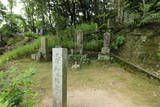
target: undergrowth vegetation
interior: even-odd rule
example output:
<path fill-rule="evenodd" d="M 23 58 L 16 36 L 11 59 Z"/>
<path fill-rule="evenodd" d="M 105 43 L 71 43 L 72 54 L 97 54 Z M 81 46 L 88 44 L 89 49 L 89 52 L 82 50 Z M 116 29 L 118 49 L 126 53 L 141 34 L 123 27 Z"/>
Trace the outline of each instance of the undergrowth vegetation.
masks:
<path fill-rule="evenodd" d="M 28 37 L 32 37 L 36 38 L 40 36 L 41 35 L 31 32 L 26 32 L 25 31 L 24 36 Z"/>
<path fill-rule="evenodd" d="M 125 43 L 125 37 L 122 35 L 117 35 L 115 39 L 113 41 L 111 45 L 111 48 L 116 50 L 117 49 Z"/>
<path fill-rule="evenodd" d="M 35 102 L 30 99 L 32 97 L 35 95 L 32 91 L 30 87 L 31 87 L 32 83 L 31 79 L 35 72 L 34 69 L 30 68 L 23 71 L 20 71 L 15 68 L 11 68 L 10 70 L 3 72 L 2 70 L 0 73 L 0 103 L 0 107 L 17 107 L 21 105 L 24 101 L 25 100 L 27 106 L 32 107 L 32 106 Z"/>
<path fill-rule="evenodd" d="M 97 24 L 93 23 L 89 24 L 85 24 L 79 25 L 75 27 L 69 27 L 62 31 L 60 31 L 60 36 L 61 34 L 60 38 L 59 35 L 56 36 L 52 35 L 49 35 L 45 37 L 48 39 L 48 48 L 52 48 L 56 46 L 57 45 L 62 46 L 66 48 L 74 48 L 75 46 L 74 39 L 74 35 L 76 34 L 74 34 L 76 30 L 80 30 L 80 29 L 84 31 L 85 32 L 92 32 L 96 31 L 97 27 Z M 15 59 L 22 56 L 27 56 L 37 51 L 37 50 L 40 46 L 40 36 L 39 38 L 34 41 L 35 42 L 29 43 L 26 45 L 17 47 L 17 48 L 12 50 L 5 53 L 3 54 L 5 55 L 0 56 L 0 66 L 2 66 L 6 62 L 10 60 Z M 92 41 L 88 43 L 87 42 L 86 47 L 87 49 L 91 49 L 100 48 L 102 43 L 101 41 Z M 30 32 L 28 32 L 27 31 L 26 36 L 31 37 L 39 37 L 34 35 L 36 34 Z M 58 39 L 57 37 L 58 36 Z"/>
<path fill-rule="evenodd" d="M 103 40 L 92 40 L 90 41 L 85 43 L 84 46 L 86 50 L 90 50 L 97 51 L 101 50 L 101 49 L 103 46 Z"/>
<path fill-rule="evenodd" d="M 5 53 L 3 54 L 5 55 L 0 56 L 0 66 L 2 66 L 6 62 L 13 59 L 24 56 L 27 56 L 35 52 L 40 46 L 40 38 L 38 39 L 33 42 L 23 46 L 17 48 L 12 50 Z M 48 40 L 48 47 L 51 48 L 55 46 L 56 44 L 55 39 L 54 41 L 54 36 L 46 36 Z"/>

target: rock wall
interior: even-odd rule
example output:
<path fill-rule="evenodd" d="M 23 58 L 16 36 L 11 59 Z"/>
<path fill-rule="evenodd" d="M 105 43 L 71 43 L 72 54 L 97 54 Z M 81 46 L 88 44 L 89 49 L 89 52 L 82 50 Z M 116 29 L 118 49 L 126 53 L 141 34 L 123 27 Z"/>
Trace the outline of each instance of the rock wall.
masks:
<path fill-rule="evenodd" d="M 147 29 L 149 28 L 142 29 L 138 29 L 131 31 L 126 32 L 128 33 L 121 31 L 123 32 L 119 33 L 125 36 L 125 44 L 121 47 L 119 49 L 117 53 L 114 53 L 128 61 L 138 65 L 150 71 L 153 71 L 160 72 L 160 31 L 156 30 L 156 29 L 151 27 L 151 28 Z"/>

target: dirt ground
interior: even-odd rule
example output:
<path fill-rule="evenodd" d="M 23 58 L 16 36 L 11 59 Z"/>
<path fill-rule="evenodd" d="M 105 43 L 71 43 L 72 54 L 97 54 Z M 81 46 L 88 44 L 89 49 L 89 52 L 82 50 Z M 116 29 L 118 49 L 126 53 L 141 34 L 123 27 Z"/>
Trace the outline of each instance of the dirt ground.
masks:
<path fill-rule="evenodd" d="M 113 63 L 111 64 L 107 64 L 94 61 L 89 65 L 84 65 L 79 71 L 71 70 L 69 66 L 68 73 L 68 90 L 68 96 L 67 100 L 68 106 L 66 107 L 160 107 L 160 82 L 156 80 L 152 79 L 151 79 L 145 75 L 135 71 L 133 72 L 129 72 L 117 64 Z M 28 59 L 24 59 L 15 61 L 9 63 L 8 66 L 14 66 L 21 70 L 22 69 L 24 69 L 28 67 L 32 67 L 37 71 L 33 79 L 33 85 L 32 89 L 39 94 L 36 97 L 37 103 L 35 107 L 53 107 L 52 104 L 52 85 L 51 87 L 52 81 L 52 67 L 51 62 L 35 62 Z"/>
<path fill-rule="evenodd" d="M 76 90 L 72 92 L 69 92 L 68 95 L 67 99 L 68 101 L 67 107 L 149 107 L 151 106 L 144 105 L 140 105 L 134 104 L 130 98 L 126 96 L 122 95 L 119 93 L 110 93 L 104 90 L 88 89 L 84 90 L 82 89 L 80 90 Z M 43 99 L 37 106 L 38 107 L 53 107 L 52 104 L 52 98 L 47 97 Z"/>

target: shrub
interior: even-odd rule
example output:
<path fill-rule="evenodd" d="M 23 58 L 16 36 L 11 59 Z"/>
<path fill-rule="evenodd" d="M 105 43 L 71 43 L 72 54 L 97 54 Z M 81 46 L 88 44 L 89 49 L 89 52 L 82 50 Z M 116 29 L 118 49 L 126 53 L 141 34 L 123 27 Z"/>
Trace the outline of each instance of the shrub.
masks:
<path fill-rule="evenodd" d="M 125 37 L 122 35 L 118 35 L 112 43 L 111 46 L 112 49 L 117 49 L 125 43 Z"/>
<path fill-rule="evenodd" d="M 86 23 L 82 23 L 84 24 L 77 25 L 75 28 L 75 30 L 81 30 L 85 32 L 93 32 L 97 31 L 97 29 L 98 25 L 96 23 L 92 23 L 88 24 Z"/>
<path fill-rule="evenodd" d="M 89 24 L 86 23 L 82 24 L 76 26 L 68 27 L 67 26 L 65 30 L 60 31 L 58 37 L 59 35 L 59 39 L 60 37 L 62 41 L 66 41 L 67 40 L 71 41 L 72 40 L 73 41 L 75 37 L 75 31 L 77 30 L 81 30 L 88 33 L 89 32 L 95 32 L 97 30 L 97 26 L 99 26 L 95 23 L 91 23 Z"/>
<path fill-rule="evenodd" d="M 92 41 L 85 43 L 85 49 L 88 50 L 94 50 L 98 51 L 102 48 L 103 44 L 103 41 L 101 40 L 92 40 Z"/>
<path fill-rule="evenodd" d="M 35 71 L 31 68 L 28 69 L 23 71 L 20 71 L 15 68 L 11 68 L 11 69 L 5 72 L 0 72 L 0 81 L 1 79 L 0 87 L 1 91 L 0 96 L 1 103 L 0 103 L 1 105 L 5 105 L 7 107 L 13 107 L 18 106 L 22 103 L 25 98 L 27 98 L 32 97 L 29 95 L 34 95 L 31 93 L 33 93 L 30 88 L 32 83 L 31 80 L 32 76 L 33 76 Z"/>
<path fill-rule="evenodd" d="M 66 48 L 72 49 L 76 46 L 75 45 L 74 41 L 64 41 L 63 43 L 62 41 L 62 46 Z"/>
<path fill-rule="evenodd" d="M 160 22 L 160 13 L 150 13 L 144 17 L 141 21 L 140 25 L 147 24 L 145 23 L 151 22 L 155 22 L 153 21 L 158 22 Z"/>
<path fill-rule="evenodd" d="M 10 24 L 4 24 L 0 29 L 0 33 L 4 35 L 9 36 L 17 33 L 20 32 L 20 28 L 19 27 L 16 23 L 12 23 L 12 27 Z"/>
<path fill-rule="evenodd" d="M 31 32 L 26 32 L 25 31 L 24 36 L 28 37 L 32 37 L 36 38 L 40 36 L 41 35 Z"/>

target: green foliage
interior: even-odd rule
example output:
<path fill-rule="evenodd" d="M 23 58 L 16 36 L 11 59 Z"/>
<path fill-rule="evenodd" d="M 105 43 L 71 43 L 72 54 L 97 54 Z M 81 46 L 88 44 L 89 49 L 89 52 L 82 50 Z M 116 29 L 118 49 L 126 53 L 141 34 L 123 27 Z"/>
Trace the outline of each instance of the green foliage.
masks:
<path fill-rule="evenodd" d="M 75 45 L 74 41 L 64 41 L 63 43 L 62 41 L 62 46 L 66 48 L 72 49 L 76 46 Z"/>
<path fill-rule="evenodd" d="M 7 23 L 3 25 L 0 29 L 0 33 L 4 34 L 5 35 L 12 35 L 16 33 L 18 33 L 22 31 L 22 28 L 25 28 L 26 25 L 24 24 L 26 24 L 25 21 L 25 20 L 21 15 L 15 14 L 11 13 L 13 14 L 9 13 L 6 13 L 3 18 L 5 18 L 3 20 Z"/>
<path fill-rule="evenodd" d="M 81 24 L 74 27 L 75 26 L 70 27 L 66 27 L 66 29 L 59 32 L 59 37 L 60 35 L 61 39 L 66 41 L 67 40 L 74 40 L 75 31 L 78 30 L 82 30 L 82 31 L 87 33 L 91 32 L 95 32 L 97 29 L 97 24 L 95 23 L 89 23 L 91 24 L 83 23 L 85 24 Z"/>
<path fill-rule="evenodd" d="M 9 106 L 9 102 L 7 100 L 6 102 L 2 102 L 3 100 L 4 99 L 0 97 L 0 107 L 8 107 Z"/>
<path fill-rule="evenodd" d="M 125 43 L 125 37 L 123 35 L 120 35 L 116 36 L 115 40 L 112 42 L 111 47 L 113 49 L 117 49 Z"/>
<path fill-rule="evenodd" d="M 86 50 L 94 50 L 99 51 L 103 46 L 103 41 L 101 40 L 91 40 L 93 41 L 86 42 L 84 47 L 85 47 Z"/>
<path fill-rule="evenodd" d="M 6 8 L 2 3 L 0 0 L 0 24 L 3 22 L 3 18 L 6 13 L 6 11 L 5 13 Z"/>
<path fill-rule="evenodd" d="M 0 66 L 2 66 L 6 62 L 13 59 L 23 56 L 27 56 L 36 51 L 40 46 L 40 38 L 36 40 L 32 43 L 19 47 L 13 50 L 9 51 L 5 53 L 3 54 L 5 55 L 0 56 Z M 55 37 L 53 36 L 46 36 L 48 40 L 48 47 L 51 48 L 57 45 L 57 42 L 53 42 L 55 41 Z"/>
<path fill-rule="evenodd" d="M 0 86 L 1 91 L 0 96 L 1 104 L 5 105 L 7 107 L 13 107 L 18 106 L 22 103 L 24 99 L 32 97 L 29 95 L 34 95 L 31 93 L 33 93 L 30 88 L 32 84 L 31 79 L 34 74 L 35 71 L 31 68 L 24 71 L 20 71 L 15 68 L 11 68 L 11 69 L 5 72 L 0 72 L 0 78 L 1 82 Z"/>
<path fill-rule="evenodd" d="M 98 25 L 96 23 L 92 23 L 88 24 L 86 23 L 82 23 L 84 24 L 77 25 L 75 28 L 75 30 L 81 30 L 85 32 L 93 32 L 97 31 L 97 29 Z"/>
<path fill-rule="evenodd" d="M 73 55 L 69 57 L 69 61 L 70 60 L 74 62 L 79 62 L 79 64 L 89 63 L 90 60 L 87 55 Z"/>
<path fill-rule="evenodd" d="M 40 36 L 41 35 L 31 32 L 24 32 L 24 36 L 28 37 L 32 37 L 36 38 Z"/>
<path fill-rule="evenodd" d="M 58 35 L 57 36 L 57 40 L 59 43 L 59 45 L 69 48 L 74 48 L 75 46 L 74 42 L 75 38 L 75 31 L 77 30 L 81 30 L 86 33 L 93 32 L 95 32 L 97 29 L 97 24 L 93 23 L 89 24 L 81 24 L 74 27 L 72 26 L 73 27 L 68 27 L 64 30 L 60 31 Z"/>
<path fill-rule="evenodd" d="M 155 22 L 159 21 L 160 23 L 160 13 L 150 13 L 144 17 L 141 22 L 140 25 L 150 22 Z"/>
<path fill-rule="evenodd" d="M 21 56 L 28 55 L 35 51 L 35 49 L 37 49 L 40 45 L 40 40 L 36 40 L 36 41 L 30 44 L 24 45 L 26 46 L 19 47 L 15 49 L 5 53 L 4 55 L 0 56 L 0 65 L 4 64 L 5 62 L 10 60 L 13 59 L 14 59 Z"/>
<path fill-rule="evenodd" d="M 154 10 L 151 10 L 151 9 L 154 5 L 156 6 L 160 6 L 160 2 L 158 2 L 155 4 L 155 2 L 151 2 L 147 4 L 141 4 L 140 6 L 140 10 L 143 11 L 143 18 L 141 18 L 140 25 L 147 24 L 145 23 L 152 22 L 159 22 L 160 20 L 159 21 L 160 17 L 160 13 Z"/>
<path fill-rule="evenodd" d="M 0 29 L 0 33 L 4 35 L 7 35 L 8 36 L 19 32 L 19 27 L 16 25 L 18 24 L 12 23 L 12 27 L 8 24 L 4 24 Z"/>

